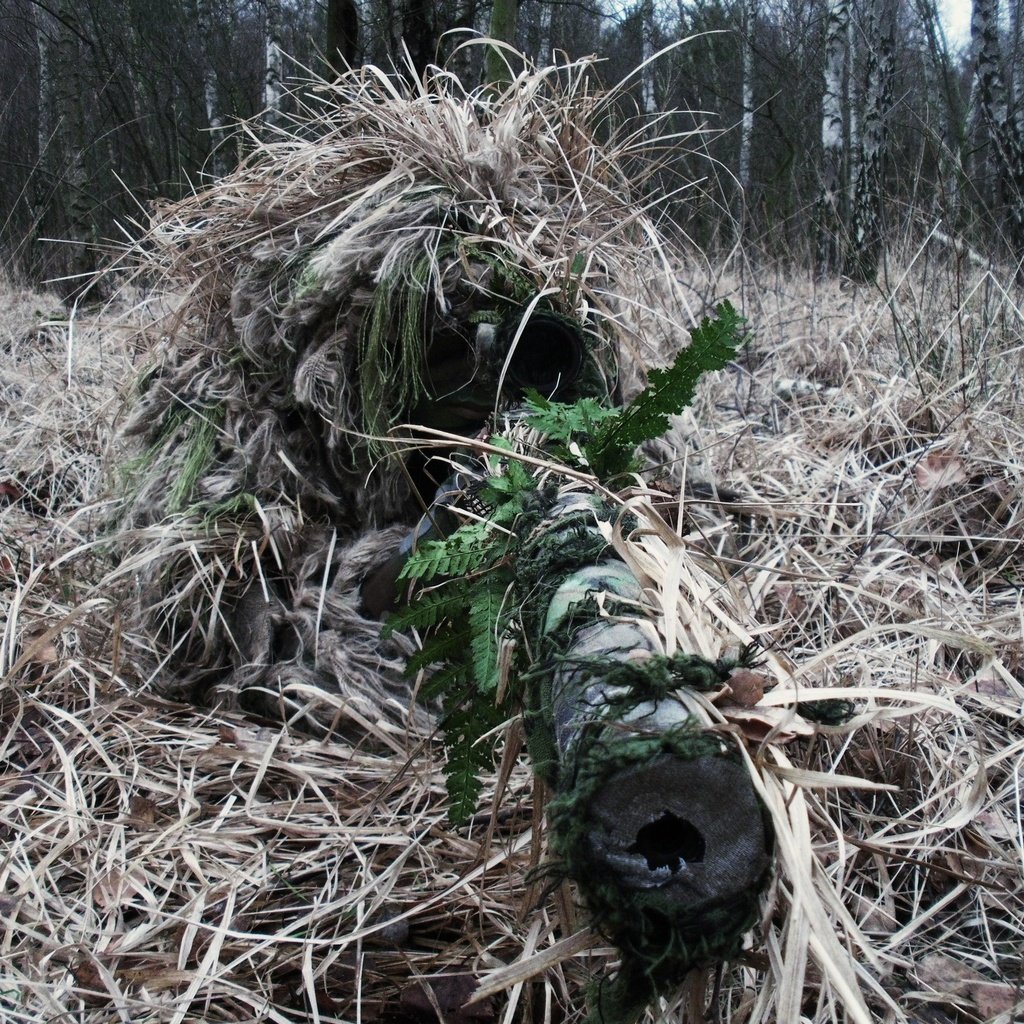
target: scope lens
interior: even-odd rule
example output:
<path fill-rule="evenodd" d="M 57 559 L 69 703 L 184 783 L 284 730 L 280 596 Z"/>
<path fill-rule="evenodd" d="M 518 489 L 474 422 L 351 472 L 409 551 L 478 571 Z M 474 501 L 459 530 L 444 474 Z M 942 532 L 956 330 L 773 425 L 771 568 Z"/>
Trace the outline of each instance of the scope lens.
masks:
<path fill-rule="evenodd" d="M 533 388 L 546 397 L 555 397 L 577 383 L 582 369 L 585 351 L 582 335 L 578 327 L 570 322 L 545 313 L 535 313 L 524 327 L 517 342 L 508 369 L 507 382 L 522 390 Z M 511 345 L 518 327 L 518 323 L 507 328 L 508 341 Z"/>

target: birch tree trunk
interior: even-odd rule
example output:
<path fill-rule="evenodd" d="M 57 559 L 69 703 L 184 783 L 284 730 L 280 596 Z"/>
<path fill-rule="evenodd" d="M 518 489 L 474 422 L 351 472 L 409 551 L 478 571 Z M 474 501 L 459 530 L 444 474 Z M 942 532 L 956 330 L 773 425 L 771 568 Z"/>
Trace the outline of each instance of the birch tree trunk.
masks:
<path fill-rule="evenodd" d="M 647 114 L 654 114 L 657 109 L 656 91 L 654 78 L 655 70 L 652 64 L 648 63 L 654 54 L 654 41 L 656 29 L 655 22 L 655 12 L 653 0 L 645 0 L 640 16 L 641 60 L 644 66 L 641 75 L 641 100 L 643 112 Z"/>
<path fill-rule="evenodd" d="M 822 150 L 821 179 L 816 221 L 817 229 L 818 270 L 822 274 L 832 274 L 841 268 L 846 219 L 843 176 L 844 150 L 844 80 L 848 50 L 850 18 L 849 0 L 830 0 L 827 13 L 825 60 L 821 131 Z"/>
<path fill-rule="evenodd" d="M 956 233 L 959 227 L 960 211 L 964 199 L 967 115 L 959 79 L 960 73 L 958 62 L 951 56 L 949 43 L 937 5 L 937 0 L 917 0 L 916 6 L 927 45 L 928 61 L 926 65 L 928 87 L 932 95 L 942 98 L 939 125 L 941 144 L 938 151 L 939 172 L 938 185 L 934 198 L 934 213 L 945 222 L 949 231 Z"/>
<path fill-rule="evenodd" d="M 544 66 L 552 60 L 552 29 L 554 5 L 550 3 L 544 3 L 540 9 L 538 21 L 538 41 L 536 51 L 537 55 L 536 59 L 539 66 Z"/>
<path fill-rule="evenodd" d="M 266 53 L 264 97 L 265 115 L 268 124 L 274 125 L 280 122 L 282 111 L 282 94 L 283 58 L 280 42 L 281 0 L 266 0 Z"/>
<path fill-rule="evenodd" d="M 38 81 L 36 137 L 37 141 L 36 172 L 33 178 L 33 189 L 32 200 L 33 234 L 38 236 L 50 201 L 49 173 L 51 162 L 50 149 L 53 136 L 53 86 L 51 74 L 49 32 L 52 28 L 50 16 L 39 8 L 33 6 L 32 10 L 39 64 Z"/>
<path fill-rule="evenodd" d="M 210 170 L 215 177 L 220 177 L 226 172 L 227 164 L 223 150 L 225 141 L 224 122 L 220 111 L 217 75 L 211 57 L 209 42 L 214 19 L 213 0 L 199 0 L 197 11 L 198 29 L 203 48 L 202 61 L 203 87 L 204 102 L 211 143 Z"/>
<path fill-rule="evenodd" d="M 897 8 L 894 0 L 872 0 L 866 21 L 867 57 L 865 73 L 864 111 L 856 160 L 853 207 L 851 214 L 850 247 L 847 259 L 846 272 L 853 280 L 871 281 L 877 272 L 883 241 L 881 218 L 881 174 L 886 138 L 886 121 L 892 102 L 892 83 L 894 71 L 895 33 Z"/>
<path fill-rule="evenodd" d="M 757 0 L 744 0 L 742 15 L 742 70 L 741 103 L 742 113 L 738 172 L 740 186 L 742 190 L 741 202 L 745 203 L 751 187 L 752 149 L 754 118 L 753 59 L 753 35 L 755 28 L 757 13 Z"/>
<path fill-rule="evenodd" d="M 977 56 L 973 95 L 976 105 L 976 116 L 984 141 L 984 154 L 981 165 L 986 196 L 998 218 L 1001 209 L 1005 216 L 1006 234 L 1015 258 L 1019 261 L 1024 255 L 1024 141 L 1021 123 L 1009 110 L 1006 81 L 1003 71 L 999 38 L 999 0 L 973 0 L 971 27 L 972 39 Z"/>

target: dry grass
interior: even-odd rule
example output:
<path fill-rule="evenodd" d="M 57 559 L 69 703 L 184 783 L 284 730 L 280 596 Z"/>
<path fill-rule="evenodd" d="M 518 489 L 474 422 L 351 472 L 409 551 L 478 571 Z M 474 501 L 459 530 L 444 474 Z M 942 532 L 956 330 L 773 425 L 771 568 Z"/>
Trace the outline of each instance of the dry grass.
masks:
<path fill-rule="evenodd" d="M 811 1020 L 1018 1021 L 1024 929 L 1024 413 L 1024 327 L 1014 299 L 994 277 L 959 282 L 950 269 L 917 266 L 887 295 L 781 277 L 752 285 L 734 271 L 694 284 L 695 295 L 738 298 L 756 333 L 740 363 L 704 388 L 684 450 L 687 472 L 739 493 L 720 517 L 702 515 L 687 540 L 736 561 L 731 585 L 780 685 L 763 699 L 766 708 L 792 704 L 794 687 L 853 694 L 862 712 L 856 730 L 752 748 L 770 808 L 787 826 L 780 874 L 747 958 L 715 980 L 701 975 L 651 1019 L 699 1019 L 752 1022 Z M 125 340 L 96 319 L 30 337 L 31 317 L 0 324 L 4 399 L 0 582 L 5 621 L 0 649 L 2 734 L 0 1015 L 6 1021 L 426 1021 L 434 1018 L 420 979 L 469 974 L 510 987 L 448 1021 L 578 1020 L 586 981 L 609 967 L 613 954 L 577 932 L 586 922 L 565 891 L 545 896 L 528 871 L 542 859 L 543 823 L 527 764 L 508 754 L 499 810 L 489 784 L 478 821 L 456 832 L 445 823 L 439 745 L 419 727 L 342 704 L 337 737 L 326 742 L 160 701 L 139 690 L 101 542 L 90 539 L 119 384 L 133 359 Z M 836 774 L 892 785 L 886 790 L 833 787 Z M 430 990 L 441 1004 L 460 993 L 451 979 Z"/>

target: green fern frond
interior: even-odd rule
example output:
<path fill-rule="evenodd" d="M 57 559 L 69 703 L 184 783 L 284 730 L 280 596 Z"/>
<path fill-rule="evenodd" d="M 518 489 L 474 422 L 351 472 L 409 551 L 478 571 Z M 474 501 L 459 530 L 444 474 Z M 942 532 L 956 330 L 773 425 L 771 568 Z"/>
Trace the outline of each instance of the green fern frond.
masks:
<path fill-rule="evenodd" d="M 500 641 L 508 620 L 506 609 L 509 580 L 504 573 L 491 573 L 473 588 L 469 612 L 473 676 L 477 689 L 482 694 L 489 694 L 496 690 L 499 680 L 498 661 Z"/>
<path fill-rule="evenodd" d="M 445 540 L 427 541 L 411 554 L 399 573 L 399 578 L 426 582 L 438 576 L 460 576 L 496 560 L 495 547 L 501 545 L 505 536 L 486 520 L 464 524 Z"/>
<path fill-rule="evenodd" d="M 434 665 L 442 665 L 454 662 L 460 657 L 465 655 L 471 644 L 471 636 L 467 625 L 463 625 L 462 629 L 441 631 L 427 640 L 422 649 L 411 655 L 406 661 L 406 673 L 410 675 Z"/>
<path fill-rule="evenodd" d="M 679 413 L 692 402 L 700 378 L 705 372 L 722 369 L 732 360 L 743 341 L 743 319 L 729 302 L 723 302 L 716 308 L 716 319 L 704 318 L 691 335 L 691 344 L 679 353 L 670 368 L 650 370 L 648 386 L 616 417 L 605 421 L 591 444 L 586 447 L 588 458 L 600 477 L 607 478 L 627 470 L 636 448 L 645 441 L 661 436 L 670 428 L 670 416 Z"/>
<path fill-rule="evenodd" d="M 492 744 L 479 742 L 485 735 L 504 721 L 506 714 L 505 706 L 497 706 L 492 698 L 463 700 L 446 709 L 441 721 L 447 754 L 446 780 L 449 797 L 449 815 L 454 822 L 466 822 L 475 812 L 482 785 L 480 776 L 494 766 L 494 749 Z"/>
<path fill-rule="evenodd" d="M 395 632 L 399 632 L 414 629 L 422 631 L 433 627 L 449 616 L 455 617 L 464 608 L 466 601 L 466 588 L 461 580 L 449 580 L 431 590 L 418 592 L 412 602 L 392 614 L 382 628 L 382 636 L 386 638 Z"/>

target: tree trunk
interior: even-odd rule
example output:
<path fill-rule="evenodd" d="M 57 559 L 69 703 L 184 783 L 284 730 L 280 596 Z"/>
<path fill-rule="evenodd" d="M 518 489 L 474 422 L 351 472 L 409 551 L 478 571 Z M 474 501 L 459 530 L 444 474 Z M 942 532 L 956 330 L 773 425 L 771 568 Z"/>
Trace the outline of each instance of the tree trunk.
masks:
<path fill-rule="evenodd" d="M 283 56 L 280 43 L 281 0 L 267 0 L 266 9 L 266 53 L 264 98 L 266 123 L 273 125 L 280 122 L 282 111 L 282 100 Z"/>
<path fill-rule="evenodd" d="M 489 38 L 512 45 L 515 41 L 516 26 L 518 11 L 518 0 L 494 0 L 489 31 Z M 510 80 L 509 54 L 500 48 L 491 46 L 487 48 L 485 60 L 484 78 L 486 83 L 497 86 Z"/>
<path fill-rule="evenodd" d="M 639 26 L 643 69 L 641 75 L 641 100 L 643 113 L 651 115 L 657 112 L 657 104 L 655 82 L 655 70 L 650 61 L 655 51 L 654 42 L 656 29 L 655 24 L 655 12 L 653 0 L 645 0 L 641 9 Z"/>
<path fill-rule="evenodd" d="M 67 245 L 64 263 L 70 281 L 65 290 L 68 295 L 77 294 L 86 283 L 86 279 L 95 268 L 89 244 L 95 242 L 90 199 L 87 191 L 88 177 L 86 165 L 86 98 L 83 94 L 81 32 L 75 4 L 70 0 L 62 0 L 59 9 L 55 50 L 56 61 L 50 60 L 47 67 L 52 76 L 56 120 L 55 131 L 60 140 L 61 170 L 59 185 L 65 218 L 64 233 Z"/>
<path fill-rule="evenodd" d="M 948 41 L 936 0 L 917 0 L 918 13 L 928 46 L 927 82 L 933 95 L 942 99 L 939 118 L 940 143 L 937 154 L 938 180 L 934 200 L 934 212 L 954 235 L 959 229 L 960 215 L 967 179 L 965 164 L 966 158 L 966 115 L 960 83 L 958 63 L 951 55 Z"/>
<path fill-rule="evenodd" d="M 54 132 L 53 123 L 53 86 L 50 63 L 51 42 L 47 34 L 52 27 L 52 19 L 39 8 L 33 7 L 32 12 L 34 23 L 39 65 L 37 99 L 37 114 L 36 133 L 37 147 L 35 172 L 33 176 L 32 206 L 33 236 L 39 237 L 51 200 L 51 174 L 52 156 L 50 152 Z"/>
<path fill-rule="evenodd" d="M 752 148 L 754 119 L 753 58 L 753 38 L 757 14 L 757 0 L 744 0 L 742 23 L 742 71 L 741 102 L 742 114 L 740 138 L 739 167 L 739 181 L 742 192 L 742 200 L 745 205 L 751 189 Z"/>
<path fill-rule="evenodd" d="M 197 12 L 199 36 L 203 47 L 202 59 L 203 91 L 205 109 L 211 144 L 210 169 L 213 176 L 220 177 L 226 172 L 227 166 L 226 155 L 224 151 L 225 139 L 224 124 L 220 109 L 217 75 L 211 56 L 210 38 L 215 19 L 212 7 L 213 0 L 199 0 Z"/>
<path fill-rule="evenodd" d="M 817 231 L 818 270 L 822 274 L 832 274 L 841 268 L 846 219 L 843 174 L 844 152 L 844 75 L 846 68 L 850 17 L 849 0 L 830 0 L 827 15 L 824 81 L 821 130 L 822 150 L 821 177 L 816 221 Z"/>
<path fill-rule="evenodd" d="M 327 60 L 336 77 L 355 64 L 358 50 L 358 33 L 359 25 L 357 8 L 353 0 L 329 0 L 327 10 Z"/>
<path fill-rule="evenodd" d="M 846 272 L 854 280 L 868 282 L 876 276 L 883 244 L 881 183 L 886 137 L 886 119 L 891 108 L 895 45 L 896 7 L 894 0 L 872 0 L 866 24 L 866 37 L 868 49 L 865 73 L 864 107 L 854 180 L 854 194 Z"/>
<path fill-rule="evenodd" d="M 540 9 L 537 26 L 538 36 L 536 51 L 536 61 L 539 66 L 547 65 L 552 59 L 552 26 L 554 14 L 554 5 L 550 3 L 543 3 Z"/>
<path fill-rule="evenodd" d="M 973 92 L 978 122 L 985 142 L 982 161 L 986 195 L 998 219 L 1005 223 L 1007 239 L 1017 261 L 1024 257 L 1024 142 L 1020 121 L 1009 108 L 1006 83 L 1002 65 L 999 38 L 999 0 L 974 0 L 971 25 L 972 39 L 976 53 L 976 69 Z"/>

